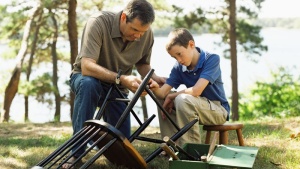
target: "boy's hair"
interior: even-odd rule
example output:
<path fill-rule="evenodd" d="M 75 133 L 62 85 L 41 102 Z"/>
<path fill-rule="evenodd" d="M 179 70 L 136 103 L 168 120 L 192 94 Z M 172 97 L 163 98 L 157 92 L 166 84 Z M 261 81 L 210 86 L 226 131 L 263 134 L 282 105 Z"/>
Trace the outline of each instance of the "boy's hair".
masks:
<path fill-rule="evenodd" d="M 128 2 L 127 6 L 123 9 L 123 13 L 127 14 L 126 15 L 126 22 L 130 22 L 135 18 L 139 19 L 142 23 L 142 25 L 151 24 L 154 22 L 155 18 L 155 13 L 153 7 L 150 3 L 145 0 L 132 0 Z"/>
<path fill-rule="evenodd" d="M 168 42 L 166 45 L 166 48 L 168 52 L 173 46 L 177 45 L 182 46 L 186 48 L 187 48 L 188 44 L 190 40 L 194 41 L 194 39 L 192 35 L 187 29 L 183 28 L 178 28 L 171 31 L 168 36 L 169 41 Z"/>

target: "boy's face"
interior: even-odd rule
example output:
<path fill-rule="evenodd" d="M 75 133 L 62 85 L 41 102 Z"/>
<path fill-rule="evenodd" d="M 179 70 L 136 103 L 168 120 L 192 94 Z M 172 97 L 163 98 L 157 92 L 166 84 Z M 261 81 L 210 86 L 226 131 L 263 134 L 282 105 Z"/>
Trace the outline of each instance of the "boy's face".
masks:
<path fill-rule="evenodd" d="M 184 46 L 176 45 L 174 45 L 168 52 L 171 56 L 172 57 L 176 59 L 181 65 L 187 66 L 187 67 L 191 65 L 192 60 L 193 56 L 193 44 L 191 44 L 191 41 L 190 41 L 186 49 Z"/>

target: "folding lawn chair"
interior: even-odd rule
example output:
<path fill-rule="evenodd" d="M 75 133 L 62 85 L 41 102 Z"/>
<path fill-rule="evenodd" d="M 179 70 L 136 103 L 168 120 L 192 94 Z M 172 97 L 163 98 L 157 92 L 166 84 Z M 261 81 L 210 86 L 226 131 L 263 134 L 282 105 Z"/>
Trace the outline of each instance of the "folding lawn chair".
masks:
<path fill-rule="evenodd" d="M 175 141 L 191 128 L 199 120 L 195 119 L 182 128 L 179 128 L 175 122 L 170 117 L 161 105 L 152 92 L 147 86 L 148 82 L 154 71 L 153 69 L 149 71 L 131 100 L 125 98 L 117 86 L 112 84 L 104 101 L 96 115 L 94 120 L 89 120 L 85 122 L 84 128 L 77 133 L 68 140 L 47 157 L 32 168 L 38 167 L 41 168 L 60 168 L 65 163 L 81 148 L 86 147 L 87 143 L 93 140 L 93 144 L 79 157 L 74 162 L 69 168 L 71 168 L 76 164 L 96 146 L 100 147 L 99 149 L 92 158 L 86 160 L 79 169 L 83 169 L 87 168 L 97 160 L 102 154 L 111 162 L 118 165 L 136 169 L 145 169 L 148 163 L 163 151 L 160 146 L 146 158 L 144 159 L 131 143 L 135 140 L 138 140 L 155 143 L 164 143 L 164 141 L 162 140 L 144 137 L 139 136 L 151 122 L 155 117 L 154 113 L 148 120 L 146 120 L 143 124 L 139 119 L 135 112 L 134 113 L 133 108 L 143 91 L 146 91 L 178 131 L 169 139 Z M 105 107 L 109 101 L 118 101 L 127 102 L 127 106 L 116 125 L 114 126 L 100 120 L 104 113 Z M 118 130 L 130 113 L 131 112 L 139 124 L 138 128 L 128 139 Z M 120 97 L 113 100 L 109 100 L 109 96 L 114 89 L 119 93 Z M 71 153 L 72 149 L 80 144 L 78 149 Z"/>

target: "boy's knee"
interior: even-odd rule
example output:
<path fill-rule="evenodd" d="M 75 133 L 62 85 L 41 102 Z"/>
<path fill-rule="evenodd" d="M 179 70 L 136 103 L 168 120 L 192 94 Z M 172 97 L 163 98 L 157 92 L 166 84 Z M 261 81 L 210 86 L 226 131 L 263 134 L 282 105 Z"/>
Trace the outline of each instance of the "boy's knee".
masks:
<path fill-rule="evenodd" d="M 175 98 L 175 102 L 174 102 L 176 106 L 176 109 L 180 109 L 184 108 L 191 103 L 189 98 L 194 96 L 187 94 L 180 94 Z"/>

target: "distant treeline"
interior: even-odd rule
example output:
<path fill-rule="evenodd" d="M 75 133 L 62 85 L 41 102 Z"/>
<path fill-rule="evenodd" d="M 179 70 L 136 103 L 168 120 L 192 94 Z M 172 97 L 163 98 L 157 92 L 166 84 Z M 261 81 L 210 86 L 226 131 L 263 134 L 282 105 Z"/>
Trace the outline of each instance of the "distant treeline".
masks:
<path fill-rule="evenodd" d="M 265 18 L 261 19 L 257 19 L 257 20 L 253 22 L 253 24 L 258 25 L 264 28 L 268 28 L 273 27 L 291 29 L 300 29 L 300 18 Z M 155 36 L 167 36 L 171 29 L 173 29 L 173 27 L 171 26 L 166 27 L 160 28 L 152 27 L 154 31 Z M 197 34 L 206 33 L 210 32 L 209 31 L 206 26 L 204 26 L 202 27 L 193 28 L 191 31 L 191 32 Z"/>
<path fill-rule="evenodd" d="M 266 18 L 262 19 L 258 19 L 254 24 L 261 26 L 264 28 L 271 27 L 285 28 L 290 29 L 300 29 L 300 18 Z"/>

